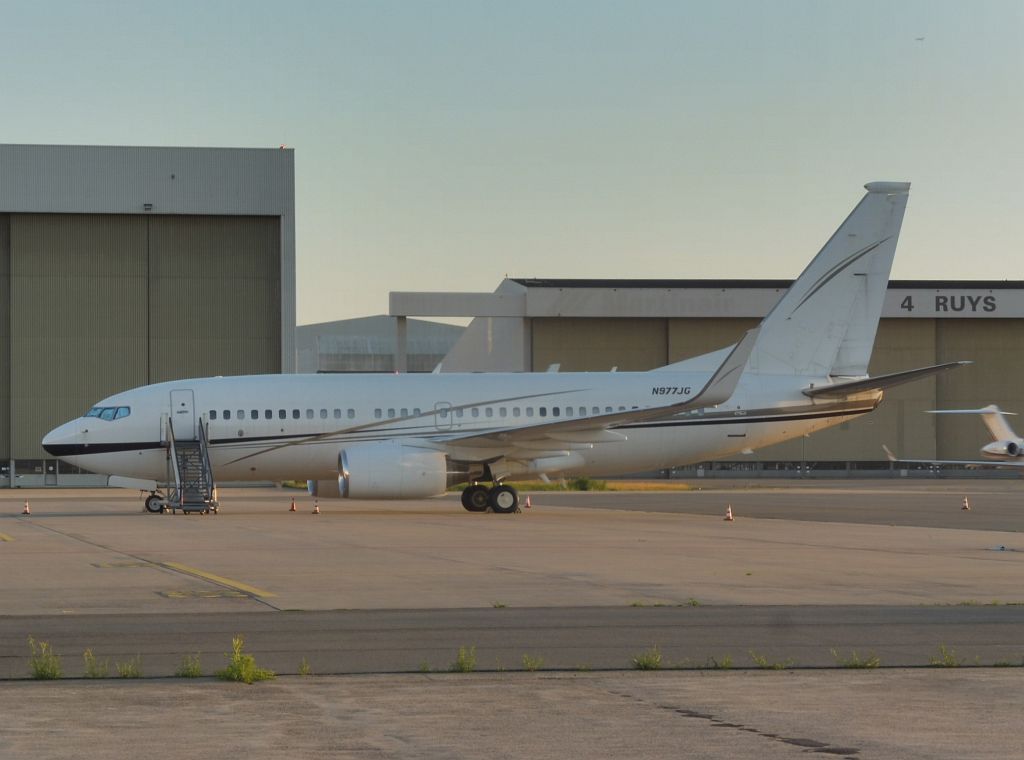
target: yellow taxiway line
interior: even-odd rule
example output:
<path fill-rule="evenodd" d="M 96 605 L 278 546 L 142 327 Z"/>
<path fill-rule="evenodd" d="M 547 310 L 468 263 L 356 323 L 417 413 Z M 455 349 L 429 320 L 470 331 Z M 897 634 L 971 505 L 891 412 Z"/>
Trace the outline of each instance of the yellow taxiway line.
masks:
<path fill-rule="evenodd" d="M 162 567 L 216 583 L 223 586 L 237 590 L 256 597 L 275 597 L 274 593 L 198 569 L 172 562 L 161 562 L 156 564 Z"/>
<path fill-rule="evenodd" d="M 14 539 L 8 535 L 3 533 L 0 533 L 0 542 L 10 542 L 14 541 Z"/>

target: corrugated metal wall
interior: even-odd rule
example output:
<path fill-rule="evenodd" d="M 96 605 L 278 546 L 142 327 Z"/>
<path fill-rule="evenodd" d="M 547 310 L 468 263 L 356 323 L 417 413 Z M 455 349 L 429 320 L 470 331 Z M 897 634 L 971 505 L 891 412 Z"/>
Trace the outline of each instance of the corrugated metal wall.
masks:
<path fill-rule="evenodd" d="M 214 374 L 229 375 L 280 372 L 280 231 L 277 217 L 173 217 L 150 217 L 150 382 Z"/>
<path fill-rule="evenodd" d="M 280 230 L 278 218 L 59 214 L 10 214 L 9 277 L 2 292 L 10 294 L 10 349 L 2 354 L 11 362 L 1 370 L 11 378 L 9 400 L 3 404 L 3 413 L 11 412 L 11 456 L 16 459 L 42 458 L 41 437 L 54 426 L 80 414 L 101 398 L 121 390 L 177 377 L 280 371 Z"/>
<path fill-rule="evenodd" d="M 11 366 L 9 361 L 10 353 L 10 311 L 11 307 L 9 274 L 10 270 L 10 219 L 8 215 L 0 214 L 0 300 L 0 353 L 0 460 L 7 460 L 11 459 L 10 432 L 10 394 Z"/>

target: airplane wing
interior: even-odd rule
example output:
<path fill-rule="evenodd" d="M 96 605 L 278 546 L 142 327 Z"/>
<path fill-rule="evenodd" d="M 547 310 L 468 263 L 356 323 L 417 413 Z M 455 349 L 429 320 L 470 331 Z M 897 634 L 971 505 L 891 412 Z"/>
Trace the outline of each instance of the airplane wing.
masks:
<path fill-rule="evenodd" d="M 445 443 L 465 447 L 505 447 L 510 444 L 526 448 L 566 448 L 563 444 L 588 444 L 627 440 L 625 435 L 614 431 L 615 427 L 638 422 L 668 418 L 690 410 L 708 407 L 723 403 L 732 396 L 757 338 L 758 328 L 753 328 L 735 346 L 705 385 L 693 398 L 677 403 L 655 407 L 641 408 L 580 418 L 542 423 L 536 425 L 511 427 L 495 430 L 453 435 L 442 439 Z"/>
<path fill-rule="evenodd" d="M 876 390 L 881 390 L 923 378 L 935 374 L 971 364 L 971 361 L 955 361 L 931 366 L 855 380 L 838 382 L 826 385 L 812 386 L 801 391 L 808 397 L 840 397 L 853 393 Z"/>
<path fill-rule="evenodd" d="M 1024 461 L 1012 461 L 1008 460 L 1004 461 L 994 460 L 951 460 L 929 459 L 905 459 L 896 456 L 887 446 L 882 445 L 889 461 L 895 463 L 941 465 L 960 465 L 970 468 L 982 467 L 1003 468 L 1019 468 L 1024 467 Z"/>

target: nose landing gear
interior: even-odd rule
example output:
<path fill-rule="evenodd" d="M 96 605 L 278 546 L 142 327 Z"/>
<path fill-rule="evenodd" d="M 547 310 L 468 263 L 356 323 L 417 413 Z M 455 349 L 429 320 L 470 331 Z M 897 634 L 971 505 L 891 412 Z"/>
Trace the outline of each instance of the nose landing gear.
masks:
<path fill-rule="evenodd" d="M 468 511 L 475 512 L 483 512 L 490 508 L 493 512 L 501 514 L 513 513 L 519 511 L 519 499 L 518 492 L 512 486 L 497 484 L 489 488 L 483 484 L 475 483 L 468 486 L 463 490 L 461 499 L 463 507 Z"/>

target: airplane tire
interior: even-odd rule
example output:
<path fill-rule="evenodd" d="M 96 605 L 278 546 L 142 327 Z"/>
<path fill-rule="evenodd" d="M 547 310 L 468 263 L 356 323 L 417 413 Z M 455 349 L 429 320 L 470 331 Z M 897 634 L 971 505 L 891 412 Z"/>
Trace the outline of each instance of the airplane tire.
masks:
<path fill-rule="evenodd" d="M 502 485 L 498 485 L 490 490 L 489 497 L 490 506 L 493 512 L 501 514 L 506 514 L 516 512 L 518 508 L 519 502 L 518 494 L 516 490 L 510 486 Z"/>
<path fill-rule="evenodd" d="M 161 497 L 156 494 L 150 494 L 145 501 L 145 509 L 151 513 L 161 513 L 164 508 Z"/>
<path fill-rule="evenodd" d="M 467 511 L 476 512 L 481 512 L 486 511 L 489 505 L 489 489 L 485 486 L 478 484 L 468 486 L 463 490 L 461 498 L 462 504 Z"/>

